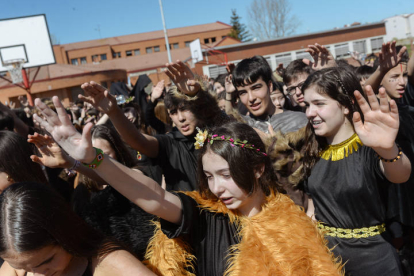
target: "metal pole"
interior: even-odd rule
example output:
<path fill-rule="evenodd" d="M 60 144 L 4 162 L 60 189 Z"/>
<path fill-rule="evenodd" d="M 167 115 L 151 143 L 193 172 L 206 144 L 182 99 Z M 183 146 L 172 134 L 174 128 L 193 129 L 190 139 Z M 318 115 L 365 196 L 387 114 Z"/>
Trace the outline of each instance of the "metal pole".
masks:
<path fill-rule="evenodd" d="M 169 44 L 167 31 L 164 16 L 162 4 L 162 2 L 163 1 L 159 0 L 159 2 L 161 13 L 162 20 L 163 24 L 163 28 L 165 37 L 166 45 L 168 56 L 169 63 L 173 63 L 172 62 L 170 51 L 170 46 Z"/>

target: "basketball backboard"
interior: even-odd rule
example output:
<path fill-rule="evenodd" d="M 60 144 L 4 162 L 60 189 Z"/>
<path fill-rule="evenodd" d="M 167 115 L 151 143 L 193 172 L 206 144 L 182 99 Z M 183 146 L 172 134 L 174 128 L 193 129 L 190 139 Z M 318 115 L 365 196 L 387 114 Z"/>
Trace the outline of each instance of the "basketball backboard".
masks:
<path fill-rule="evenodd" d="M 37 67 L 56 63 L 45 14 L 31 16 L 6 19 L 0 19 L 0 72 L 9 70 L 6 66 L 13 60 L 23 60 L 23 68 Z"/>
<path fill-rule="evenodd" d="M 193 65 L 194 64 L 198 62 L 203 60 L 203 56 L 201 48 L 201 44 L 199 39 L 196 39 L 190 43 L 190 48 Z"/>

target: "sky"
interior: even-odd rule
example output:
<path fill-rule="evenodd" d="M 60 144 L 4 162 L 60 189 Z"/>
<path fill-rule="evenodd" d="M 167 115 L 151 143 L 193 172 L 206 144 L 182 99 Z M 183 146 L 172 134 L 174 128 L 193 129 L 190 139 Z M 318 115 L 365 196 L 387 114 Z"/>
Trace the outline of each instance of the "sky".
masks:
<path fill-rule="evenodd" d="M 0 0 L 0 19 L 42 14 L 46 14 L 49 30 L 57 42 L 62 44 L 123 35 L 161 30 L 163 29 L 160 10 L 159 0 L 52 0 L 22 0 L 16 1 Z M 414 13 L 414 0 L 397 0 L 392 2 L 388 0 L 349 0 L 345 1 L 319 0 L 312 1 L 300 0 L 290 0 L 291 12 L 298 20 L 299 25 L 296 30 L 295 34 L 323 31 L 355 22 L 368 23 L 378 22 L 388 17 L 405 13 Z M 235 9 L 241 18 L 241 22 L 248 25 L 248 11 L 251 7 L 252 0 L 163 0 L 163 7 L 167 28 L 174 28 L 220 21 L 226 23 L 230 23 L 231 10 Z"/>

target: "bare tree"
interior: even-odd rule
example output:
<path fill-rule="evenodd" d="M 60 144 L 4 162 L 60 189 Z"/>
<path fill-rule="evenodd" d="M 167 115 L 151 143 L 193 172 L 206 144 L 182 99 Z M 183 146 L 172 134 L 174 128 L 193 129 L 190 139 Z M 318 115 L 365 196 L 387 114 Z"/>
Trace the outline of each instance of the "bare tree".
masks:
<path fill-rule="evenodd" d="M 261 40 L 288 36 L 294 33 L 299 23 L 295 16 L 291 14 L 291 6 L 289 0 L 253 0 L 248 10 L 249 24 L 253 37 L 257 37 Z"/>

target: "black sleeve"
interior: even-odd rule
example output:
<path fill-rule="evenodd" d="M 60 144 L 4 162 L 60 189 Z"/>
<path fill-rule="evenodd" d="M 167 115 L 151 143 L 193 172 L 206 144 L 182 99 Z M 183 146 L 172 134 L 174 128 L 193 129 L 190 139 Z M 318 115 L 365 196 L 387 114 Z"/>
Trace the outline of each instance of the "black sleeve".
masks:
<path fill-rule="evenodd" d="M 161 219 L 161 228 L 164 234 L 169 238 L 175 238 L 183 236 L 190 239 L 190 243 L 194 236 L 199 230 L 200 220 L 202 213 L 198 207 L 196 201 L 192 198 L 182 193 L 177 193 L 176 196 L 178 196 L 182 204 L 182 217 L 181 224 L 179 225 Z M 193 230 L 197 227 L 197 231 Z"/>
<path fill-rule="evenodd" d="M 149 124 L 153 129 L 157 131 L 158 134 L 164 134 L 165 132 L 165 124 L 155 116 L 155 111 L 156 103 L 154 103 L 150 100 L 149 99 L 145 112 L 145 117 L 147 124 Z"/>

